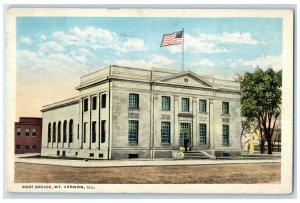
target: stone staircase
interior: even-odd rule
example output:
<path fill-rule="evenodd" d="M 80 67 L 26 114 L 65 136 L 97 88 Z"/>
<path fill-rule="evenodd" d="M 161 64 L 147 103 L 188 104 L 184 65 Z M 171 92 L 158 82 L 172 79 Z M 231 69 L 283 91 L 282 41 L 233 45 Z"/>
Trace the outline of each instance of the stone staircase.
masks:
<path fill-rule="evenodd" d="M 204 153 L 200 151 L 187 151 L 189 152 L 184 152 L 184 159 L 187 160 L 193 160 L 206 159 L 210 159 L 210 157 Z"/>

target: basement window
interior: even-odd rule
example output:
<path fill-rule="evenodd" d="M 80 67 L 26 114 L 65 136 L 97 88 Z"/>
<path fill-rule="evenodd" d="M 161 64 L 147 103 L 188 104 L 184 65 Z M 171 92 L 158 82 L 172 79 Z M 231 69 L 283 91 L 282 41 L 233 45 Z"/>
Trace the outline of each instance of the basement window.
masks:
<path fill-rule="evenodd" d="M 129 159 L 138 158 L 139 158 L 139 155 L 137 154 L 129 154 L 128 157 Z"/>

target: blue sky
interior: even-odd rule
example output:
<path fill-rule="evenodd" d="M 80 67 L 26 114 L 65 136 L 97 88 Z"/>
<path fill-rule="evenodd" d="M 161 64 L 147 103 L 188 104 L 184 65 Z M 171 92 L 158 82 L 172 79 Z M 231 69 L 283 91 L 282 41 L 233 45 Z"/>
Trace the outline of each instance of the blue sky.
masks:
<path fill-rule="evenodd" d="M 163 34 L 167 34 L 184 29 L 185 46 L 185 70 L 190 70 L 200 74 L 213 76 L 219 78 L 234 79 L 237 73 L 242 74 L 246 71 L 254 71 L 258 65 L 265 69 L 271 66 L 276 70 L 281 70 L 282 44 L 282 18 L 125 18 L 83 17 L 18 17 L 16 30 L 17 54 L 17 111 L 24 116 L 40 116 L 40 108 L 44 105 L 74 96 L 78 94 L 74 87 L 78 85 L 81 76 L 102 67 L 114 64 L 142 68 L 158 67 L 181 70 L 182 45 L 170 46 L 161 48 L 160 45 Z"/>

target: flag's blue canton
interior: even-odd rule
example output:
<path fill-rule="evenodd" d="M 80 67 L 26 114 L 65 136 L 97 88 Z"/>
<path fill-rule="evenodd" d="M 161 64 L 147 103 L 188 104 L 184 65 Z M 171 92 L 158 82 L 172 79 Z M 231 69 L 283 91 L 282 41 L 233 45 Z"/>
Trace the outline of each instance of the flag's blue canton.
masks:
<path fill-rule="evenodd" d="M 176 38 L 182 38 L 183 32 L 183 30 L 181 31 L 176 32 Z"/>

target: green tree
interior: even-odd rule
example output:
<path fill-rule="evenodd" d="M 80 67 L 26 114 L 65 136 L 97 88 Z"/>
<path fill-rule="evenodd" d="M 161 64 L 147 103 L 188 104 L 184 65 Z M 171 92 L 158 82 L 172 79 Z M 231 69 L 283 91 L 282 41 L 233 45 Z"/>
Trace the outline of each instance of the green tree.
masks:
<path fill-rule="evenodd" d="M 255 121 L 260 130 L 261 143 L 260 148 L 261 153 L 265 153 L 265 141 L 269 142 L 268 143 L 268 154 L 272 154 L 272 138 L 276 122 L 281 112 L 281 96 L 282 92 L 281 88 L 282 84 L 282 71 L 275 72 L 272 68 L 267 69 L 269 70 L 264 71 L 259 67 L 252 73 L 246 72 L 243 77 L 239 77 L 241 84 L 242 95 L 241 102 L 241 113 L 244 118 L 248 120 Z"/>

